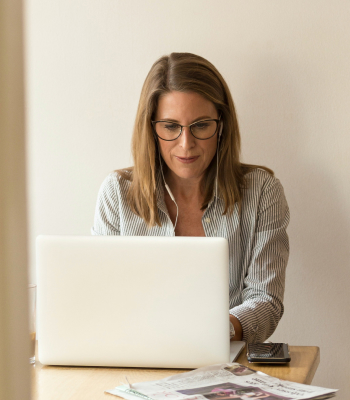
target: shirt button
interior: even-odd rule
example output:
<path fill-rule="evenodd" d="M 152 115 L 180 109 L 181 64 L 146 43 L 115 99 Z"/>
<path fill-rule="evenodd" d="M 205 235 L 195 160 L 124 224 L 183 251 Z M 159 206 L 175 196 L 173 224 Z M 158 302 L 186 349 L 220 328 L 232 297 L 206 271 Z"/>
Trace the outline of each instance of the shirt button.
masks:
<path fill-rule="evenodd" d="M 205 222 L 207 223 L 210 223 L 210 218 L 205 218 Z"/>

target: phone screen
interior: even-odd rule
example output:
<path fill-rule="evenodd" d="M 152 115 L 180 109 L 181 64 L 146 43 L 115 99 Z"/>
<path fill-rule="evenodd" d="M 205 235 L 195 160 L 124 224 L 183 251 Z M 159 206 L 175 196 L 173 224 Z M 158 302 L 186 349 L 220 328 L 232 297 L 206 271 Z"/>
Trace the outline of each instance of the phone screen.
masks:
<path fill-rule="evenodd" d="M 249 352 L 249 356 L 252 358 L 271 359 L 284 359 L 289 358 L 288 344 L 283 343 L 258 343 L 256 344 L 249 344 L 248 348 Z"/>

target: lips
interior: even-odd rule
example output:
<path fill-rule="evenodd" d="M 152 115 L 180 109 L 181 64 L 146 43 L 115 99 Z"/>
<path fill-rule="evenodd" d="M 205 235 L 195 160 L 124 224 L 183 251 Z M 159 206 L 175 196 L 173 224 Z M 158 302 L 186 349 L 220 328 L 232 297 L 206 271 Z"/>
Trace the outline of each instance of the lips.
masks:
<path fill-rule="evenodd" d="M 177 160 L 181 162 L 181 163 L 185 163 L 187 164 L 195 162 L 199 157 L 200 156 L 187 157 L 183 157 L 175 156 Z"/>

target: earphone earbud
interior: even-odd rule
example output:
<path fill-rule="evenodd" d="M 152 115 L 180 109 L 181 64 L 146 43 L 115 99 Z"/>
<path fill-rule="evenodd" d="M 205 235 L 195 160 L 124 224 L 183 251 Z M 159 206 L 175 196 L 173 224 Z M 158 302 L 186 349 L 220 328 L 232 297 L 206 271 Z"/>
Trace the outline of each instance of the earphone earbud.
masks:
<path fill-rule="evenodd" d="M 222 133 L 223 127 L 223 123 L 221 120 L 220 125 L 220 127 L 218 137 L 220 139 Z"/>

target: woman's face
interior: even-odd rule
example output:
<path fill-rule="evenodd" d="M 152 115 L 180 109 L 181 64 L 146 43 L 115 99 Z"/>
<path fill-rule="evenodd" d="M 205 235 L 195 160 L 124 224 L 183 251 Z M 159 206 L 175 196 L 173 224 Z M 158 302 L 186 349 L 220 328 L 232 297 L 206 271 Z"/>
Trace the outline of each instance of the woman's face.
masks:
<path fill-rule="evenodd" d="M 191 133 L 189 127 L 184 127 L 181 136 L 173 141 L 166 141 L 159 139 L 160 150 L 163 158 L 169 169 L 169 173 L 174 175 L 179 178 L 189 181 L 195 182 L 200 180 L 215 155 L 217 147 L 217 134 L 206 140 L 197 140 Z M 195 92 L 182 92 L 174 91 L 160 97 L 156 114 L 154 120 L 169 120 L 184 125 L 189 125 L 197 121 L 205 119 L 218 119 L 218 114 L 214 104 Z"/>

